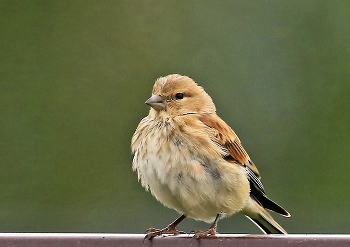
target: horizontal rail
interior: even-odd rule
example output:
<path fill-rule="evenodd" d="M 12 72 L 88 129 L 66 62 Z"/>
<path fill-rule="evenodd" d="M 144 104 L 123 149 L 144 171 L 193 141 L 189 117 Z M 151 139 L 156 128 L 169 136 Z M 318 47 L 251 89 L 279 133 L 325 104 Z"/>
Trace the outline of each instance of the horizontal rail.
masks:
<path fill-rule="evenodd" d="M 136 247 L 140 246 L 145 247 L 160 247 L 164 246 L 168 247 L 189 246 L 208 247 L 212 246 L 219 247 L 239 247 L 248 246 L 252 247 L 279 246 L 293 246 L 304 247 L 308 246 L 327 247 L 334 246 L 341 247 L 350 246 L 350 235 L 336 235 L 306 234 L 272 235 L 257 235 L 235 234 L 220 234 L 216 237 L 197 240 L 188 235 L 183 235 L 163 237 L 155 237 L 152 241 L 144 240 L 144 234 L 118 234 L 62 233 L 0 233 L 0 247 L 42 247 L 46 246 L 55 247 L 67 246 L 76 247 L 117 247 Z"/>

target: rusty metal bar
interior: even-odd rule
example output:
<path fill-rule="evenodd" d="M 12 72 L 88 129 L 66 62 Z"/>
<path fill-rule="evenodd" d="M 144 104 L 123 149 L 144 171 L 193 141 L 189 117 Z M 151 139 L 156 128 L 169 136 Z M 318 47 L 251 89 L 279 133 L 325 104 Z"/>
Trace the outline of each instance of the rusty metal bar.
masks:
<path fill-rule="evenodd" d="M 140 234 L 105 234 L 73 233 L 0 233 L 0 247 L 45 247 L 43 246 L 58 247 L 67 246 L 74 247 L 140 247 L 177 247 L 181 246 L 216 247 L 239 247 L 248 246 L 252 247 L 279 246 L 293 246 L 304 247 L 308 246 L 327 247 L 335 246 L 340 247 L 350 246 L 350 235 L 336 235 L 300 234 L 278 235 L 254 235 L 232 234 L 220 234 L 215 238 L 202 239 L 197 240 L 188 235 L 184 235 L 154 238 L 152 241 L 144 240 L 144 235 Z"/>

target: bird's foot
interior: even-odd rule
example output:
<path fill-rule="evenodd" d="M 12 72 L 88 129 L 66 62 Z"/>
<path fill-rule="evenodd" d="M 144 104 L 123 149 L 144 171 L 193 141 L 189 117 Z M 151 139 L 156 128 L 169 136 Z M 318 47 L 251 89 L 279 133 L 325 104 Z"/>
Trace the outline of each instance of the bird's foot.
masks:
<path fill-rule="evenodd" d="M 184 234 L 185 232 L 177 230 L 175 227 L 169 226 L 163 229 L 150 228 L 146 230 L 146 232 L 145 239 L 152 240 L 154 237 L 159 236 L 165 234 L 170 234 L 175 235 Z"/>
<path fill-rule="evenodd" d="M 195 230 L 190 232 L 190 233 L 195 235 L 192 237 L 198 239 L 203 238 L 209 238 L 216 237 L 216 235 L 217 233 L 215 228 L 210 228 L 208 229 L 203 231 L 199 230 Z"/>

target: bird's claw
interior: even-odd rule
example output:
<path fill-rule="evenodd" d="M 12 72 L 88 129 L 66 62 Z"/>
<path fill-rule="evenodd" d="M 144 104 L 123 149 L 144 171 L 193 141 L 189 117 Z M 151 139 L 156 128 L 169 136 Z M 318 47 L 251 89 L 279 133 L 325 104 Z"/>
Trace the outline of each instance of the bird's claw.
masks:
<path fill-rule="evenodd" d="M 216 231 L 214 228 L 210 228 L 208 229 L 203 231 L 199 230 L 194 230 L 189 233 L 194 234 L 193 238 L 197 239 L 202 238 L 209 238 L 216 237 L 217 232 Z"/>
<path fill-rule="evenodd" d="M 150 228 L 145 231 L 145 239 L 152 240 L 154 237 L 159 236 L 165 234 L 170 234 L 175 235 L 184 234 L 185 232 L 177 230 L 176 228 L 168 227 L 167 227 L 163 229 Z"/>

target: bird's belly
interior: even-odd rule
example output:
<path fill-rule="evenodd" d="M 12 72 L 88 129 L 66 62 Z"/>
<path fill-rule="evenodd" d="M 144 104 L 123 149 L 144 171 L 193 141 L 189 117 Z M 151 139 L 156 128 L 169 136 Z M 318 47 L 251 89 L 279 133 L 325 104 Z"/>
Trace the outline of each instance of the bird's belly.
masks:
<path fill-rule="evenodd" d="M 168 207 L 176 210 L 180 213 L 192 218 L 208 222 L 213 221 L 215 217 L 218 213 L 229 215 L 239 211 L 244 207 L 249 196 L 249 183 L 245 172 L 243 168 L 237 165 L 229 163 L 222 159 L 212 159 L 197 154 L 189 146 L 175 145 L 168 147 L 161 145 L 152 147 L 148 146 L 147 151 L 141 156 L 134 158 L 134 165 L 138 171 L 143 186 L 149 189 L 156 199 Z"/>

